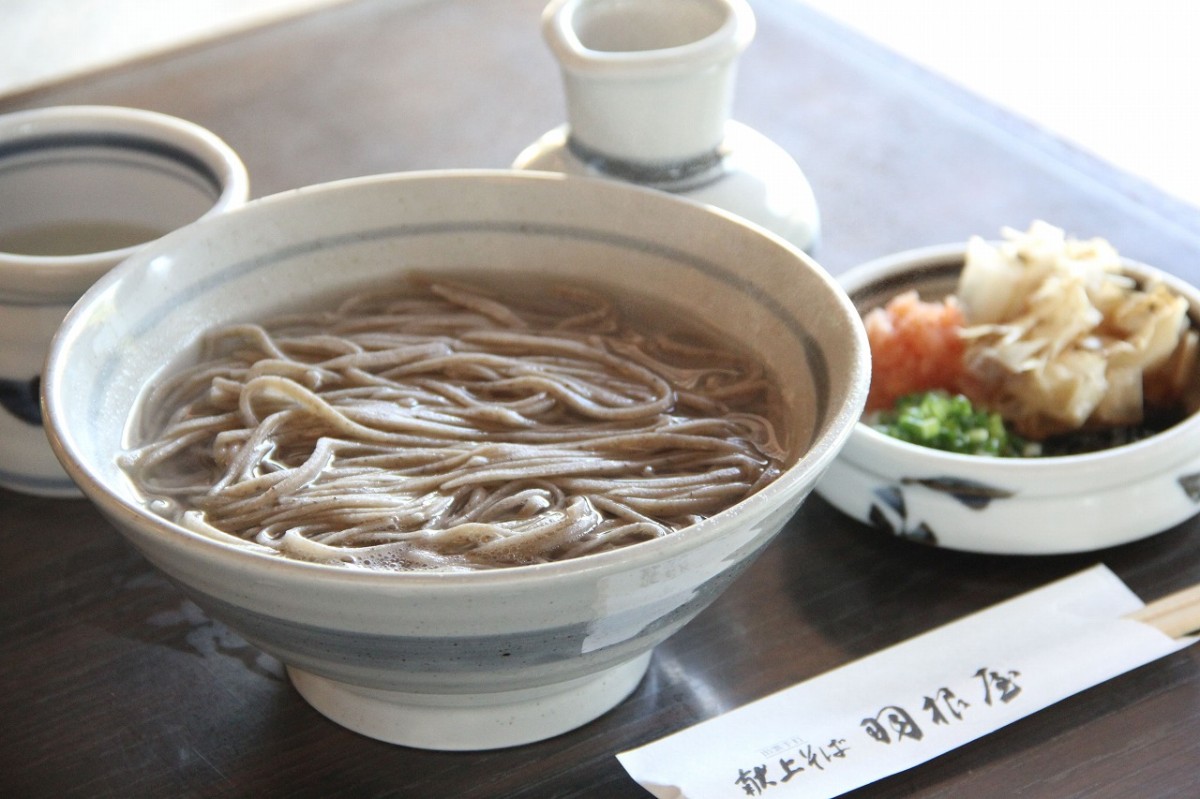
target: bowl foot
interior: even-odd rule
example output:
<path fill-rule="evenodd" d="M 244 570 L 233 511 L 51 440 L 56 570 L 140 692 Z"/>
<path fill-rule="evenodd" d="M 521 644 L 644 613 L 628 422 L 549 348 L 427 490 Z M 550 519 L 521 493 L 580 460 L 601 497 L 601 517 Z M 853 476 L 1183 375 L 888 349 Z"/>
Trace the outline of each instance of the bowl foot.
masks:
<path fill-rule="evenodd" d="M 494 749 L 539 741 L 575 729 L 607 712 L 634 691 L 649 666 L 650 651 L 602 672 L 555 685 L 497 693 L 465 694 L 420 694 L 369 688 L 342 683 L 288 666 L 288 673 L 295 688 L 315 709 L 333 721 L 362 735 L 395 744 L 431 750 L 458 751 Z"/>

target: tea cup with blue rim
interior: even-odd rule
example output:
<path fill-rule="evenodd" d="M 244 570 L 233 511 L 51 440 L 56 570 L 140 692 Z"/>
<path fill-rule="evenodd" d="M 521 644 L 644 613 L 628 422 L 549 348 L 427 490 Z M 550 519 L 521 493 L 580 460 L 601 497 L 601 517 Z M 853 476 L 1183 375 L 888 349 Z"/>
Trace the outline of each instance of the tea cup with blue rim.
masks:
<path fill-rule="evenodd" d="M 189 121 L 147 110 L 104 106 L 58 106 L 19 111 L 0 116 L 0 486 L 24 493 L 55 497 L 78 496 L 78 491 L 52 453 L 42 426 L 39 379 L 50 341 L 68 310 L 97 278 L 147 243 L 191 222 L 244 204 L 250 194 L 246 168 L 232 148 L 213 133 Z"/>

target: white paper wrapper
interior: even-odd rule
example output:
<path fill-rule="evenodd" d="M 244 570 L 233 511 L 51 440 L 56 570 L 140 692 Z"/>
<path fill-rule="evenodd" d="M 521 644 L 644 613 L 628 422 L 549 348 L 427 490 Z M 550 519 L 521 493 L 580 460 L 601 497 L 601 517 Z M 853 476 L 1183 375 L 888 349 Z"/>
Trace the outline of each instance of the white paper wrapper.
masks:
<path fill-rule="evenodd" d="M 634 779 L 659 799 L 738 799 L 746 796 L 823 798 L 835 796 L 920 764 L 1058 701 L 1194 643 L 1196 638 L 1173 639 L 1151 626 L 1124 618 L 1144 605 L 1107 567 L 1098 566 L 1015 598 L 639 748 L 619 754 L 617 758 Z"/>

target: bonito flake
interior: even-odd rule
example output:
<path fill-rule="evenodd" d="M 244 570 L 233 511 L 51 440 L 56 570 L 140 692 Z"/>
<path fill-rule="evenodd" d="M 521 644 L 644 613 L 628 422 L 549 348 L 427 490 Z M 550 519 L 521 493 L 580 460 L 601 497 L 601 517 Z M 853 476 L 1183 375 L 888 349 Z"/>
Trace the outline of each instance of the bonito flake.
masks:
<path fill-rule="evenodd" d="M 1001 243 L 991 243 L 977 236 L 970 239 L 957 293 L 966 317 L 966 369 L 992 406 L 1023 436 L 1038 438 L 1101 425 L 1135 425 L 1142 422 L 1147 403 L 1176 404 L 1197 370 L 1197 335 L 1189 324 L 1187 301 L 1159 282 L 1142 286 L 1123 273 L 1119 253 L 1104 239 L 1069 239 L 1062 230 L 1039 220 L 1024 232 L 1005 227 Z"/>

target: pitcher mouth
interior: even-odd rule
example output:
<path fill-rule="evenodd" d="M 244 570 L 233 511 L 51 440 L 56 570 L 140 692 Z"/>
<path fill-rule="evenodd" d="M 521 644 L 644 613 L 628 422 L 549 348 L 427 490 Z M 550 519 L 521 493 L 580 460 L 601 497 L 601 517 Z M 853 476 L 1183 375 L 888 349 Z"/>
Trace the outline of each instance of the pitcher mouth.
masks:
<path fill-rule="evenodd" d="M 716 64 L 730 61 L 738 56 L 754 37 L 756 21 L 752 11 L 744 0 L 709 0 L 703 4 L 689 3 L 686 8 L 672 0 L 644 5 L 612 2 L 608 0 L 552 0 L 543 13 L 543 35 L 564 67 L 579 72 L 621 75 L 628 69 L 693 72 L 701 62 Z M 671 15 L 669 2 L 680 11 L 675 17 Z"/>

